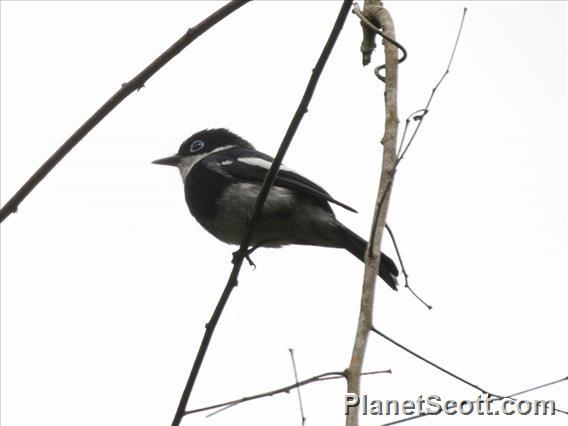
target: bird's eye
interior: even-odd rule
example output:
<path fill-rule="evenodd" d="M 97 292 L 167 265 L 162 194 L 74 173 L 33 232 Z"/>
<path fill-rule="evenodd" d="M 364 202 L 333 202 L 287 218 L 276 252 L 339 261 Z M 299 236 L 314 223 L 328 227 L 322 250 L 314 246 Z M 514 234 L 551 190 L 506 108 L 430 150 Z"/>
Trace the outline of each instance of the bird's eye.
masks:
<path fill-rule="evenodd" d="M 200 140 L 197 140 L 193 142 L 190 147 L 190 152 L 196 152 L 200 150 L 205 146 L 204 142 Z"/>

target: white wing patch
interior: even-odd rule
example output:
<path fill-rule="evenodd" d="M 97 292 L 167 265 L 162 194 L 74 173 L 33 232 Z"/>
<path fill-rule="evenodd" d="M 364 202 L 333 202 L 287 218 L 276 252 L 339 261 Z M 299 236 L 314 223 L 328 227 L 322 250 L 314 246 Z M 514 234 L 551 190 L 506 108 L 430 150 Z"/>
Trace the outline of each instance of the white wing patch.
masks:
<path fill-rule="evenodd" d="M 209 152 L 197 155 L 190 156 L 182 158 L 182 159 L 178 165 L 179 170 L 183 181 L 185 183 L 186 178 L 189 173 L 195 164 L 204 158 L 214 153 L 225 150 L 235 147 L 235 145 L 227 145 L 225 146 L 219 147 Z"/>
<path fill-rule="evenodd" d="M 244 163 L 249 165 L 256 166 L 263 168 L 267 170 L 269 169 L 272 163 L 272 162 L 260 158 L 254 157 L 245 157 L 241 158 L 238 158 L 237 161 L 240 162 Z M 283 165 L 281 165 L 280 169 L 288 171 L 292 170 Z"/>

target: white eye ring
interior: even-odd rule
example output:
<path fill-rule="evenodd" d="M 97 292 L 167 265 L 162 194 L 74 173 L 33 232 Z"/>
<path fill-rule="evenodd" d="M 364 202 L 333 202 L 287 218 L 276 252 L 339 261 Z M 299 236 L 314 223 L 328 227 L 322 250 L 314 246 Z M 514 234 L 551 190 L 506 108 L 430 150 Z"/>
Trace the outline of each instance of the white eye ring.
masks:
<path fill-rule="evenodd" d="M 201 140 L 197 140 L 193 142 L 192 143 L 190 147 L 190 152 L 196 152 L 200 150 L 204 147 L 205 143 Z"/>

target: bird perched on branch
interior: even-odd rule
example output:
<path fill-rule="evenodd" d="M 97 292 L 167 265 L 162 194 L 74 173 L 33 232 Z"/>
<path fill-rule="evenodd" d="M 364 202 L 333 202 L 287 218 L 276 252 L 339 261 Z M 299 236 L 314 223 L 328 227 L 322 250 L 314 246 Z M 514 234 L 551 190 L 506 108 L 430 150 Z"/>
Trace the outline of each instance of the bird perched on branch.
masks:
<path fill-rule="evenodd" d="M 273 158 L 257 150 L 247 141 L 226 129 L 205 129 L 194 134 L 181 144 L 177 154 L 154 161 L 153 164 L 175 166 L 179 169 L 184 184 L 185 198 L 191 213 L 206 230 L 218 239 L 226 243 L 239 245 L 243 239 L 247 225 L 247 219 L 252 212 L 264 178 L 271 165 Z M 329 203 L 335 204 L 351 211 L 355 210 L 335 199 L 321 187 L 297 173 L 282 166 L 265 202 L 260 219 L 253 233 L 251 252 L 259 247 L 279 247 L 290 244 L 310 245 L 345 249 L 363 262 L 367 242 L 339 222 L 336 218 Z M 397 290 L 398 269 L 392 259 L 381 253 L 379 275 L 392 289 Z"/>

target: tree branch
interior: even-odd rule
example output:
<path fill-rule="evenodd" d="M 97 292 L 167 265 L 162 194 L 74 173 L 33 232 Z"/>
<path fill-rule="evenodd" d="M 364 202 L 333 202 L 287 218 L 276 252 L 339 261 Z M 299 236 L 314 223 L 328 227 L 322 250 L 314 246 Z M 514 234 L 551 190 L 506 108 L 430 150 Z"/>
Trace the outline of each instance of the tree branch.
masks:
<path fill-rule="evenodd" d="M 328 372 L 311 377 L 280 388 L 233 400 L 202 407 L 187 411 L 183 414 L 193 414 L 220 408 L 221 409 L 210 415 L 212 415 L 220 411 L 237 405 L 242 403 L 283 393 L 287 393 L 292 390 L 308 384 L 329 380 L 334 380 L 345 377 L 346 372 Z M 388 370 L 373 371 L 362 373 L 362 375 L 371 375 L 387 373 L 391 375 L 392 371 Z"/>
<path fill-rule="evenodd" d="M 19 205 L 30 193 L 50 172 L 79 142 L 118 105 L 133 92 L 144 87 L 145 82 L 192 42 L 224 18 L 251 0 L 233 0 L 209 16 L 194 27 L 189 29 L 186 33 L 130 81 L 123 84 L 119 90 L 109 99 L 57 149 L 7 202 L 0 210 L 0 223 L 11 214 L 16 212 Z"/>
<path fill-rule="evenodd" d="M 385 129 L 382 141 L 383 147 L 383 156 L 381 176 L 370 237 L 365 256 L 365 267 L 359 319 L 351 360 L 347 373 L 347 392 L 360 395 L 360 379 L 369 332 L 372 326 L 372 319 L 375 284 L 381 255 L 380 250 L 381 241 L 386 219 L 391 187 L 394 176 L 397 156 L 396 151 L 398 125 L 397 106 L 398 54 L 398 46 L 384 39 L 385 61 L 385 91 L 384 95 L 385 107 Z M 363 14 L 372 21 L 380 23 L 385 35 L 391 40 L 395 39 L 394 25 L 389 13 L 378 0 L 365 0 Z M 346 425 L 351 426 L 358 426 L 358 410 L 350 410 L 346 418 Z"/>
<path fill-rule="evenodd" d="M 372 331 L 382 337 L 386 340 L 390 342 L 414 356 L 441 371 L 463 383 L 468 385 L 481 392 L 490 395 L 500 396 L 499 395 L 491 393 L 467 380 L 427 359 L 408 348 L 391 338 L 387 336 L 376 328 L 372 326 Z"/>
<path fill-rule="evenodd" d="M 403 350 L 417 358 L 439 370 L 461 382 L 477 390 L 491 398 L 496 400 L 509 399 L 516 401 L 514 397 L 531 391 L 552 385 L 563 381 L 568 380 L 568 377 L 557 380 L 541 385 L 527 389 L 511 394 L 505 396 L 493 393 L 486 390 L 480 386 L 476 385 L 469 381 L 429 360 L 386 335 L 374 327 L 372 327 L 372 331 Z M 420 414 L 383 425 L 383 426 L 401 423 L 429 415 L 428 413 L 420 413 Z M 564 414 L 568 414 L 568 412 L 564 410 L 555 408 L 555 412 L 559 412 Z"/>
<path fill-rule="evenodd" d="M 321 74 L 344 24 L 351 4 L 351 0 L 344 0 L 329 37 L 314 68 L 300 103 L 293 117 L 270 168 L 266 175 L 255 203 L 253 211 L 248 221 L 247 230 L 239 249 L 233 259 L 233 268 L 224 290 L 218 302 L 210 320 L 206 325 L 206 329 L 174 418 L 172 425 L 178 426 L 185 413 L 187 404 L 216 325 L 232 291 L 238 285 L 238 277 L 243 261 L 251 242 L 254 229 L 259 222 L 261 211 L 266 200 L 270 189 L 273 184 L 286 152 L 301 121 L 307 110 Z"/>

